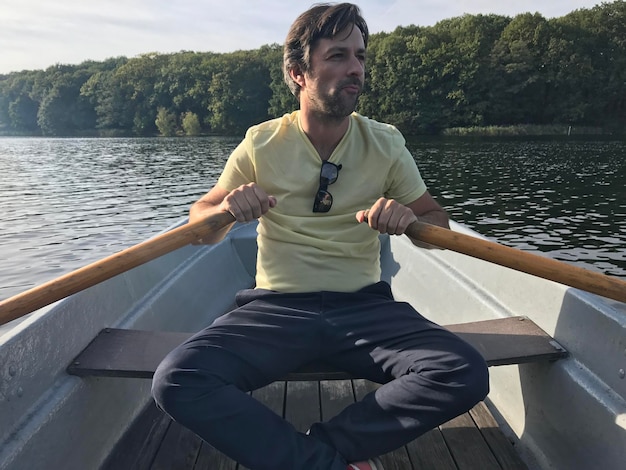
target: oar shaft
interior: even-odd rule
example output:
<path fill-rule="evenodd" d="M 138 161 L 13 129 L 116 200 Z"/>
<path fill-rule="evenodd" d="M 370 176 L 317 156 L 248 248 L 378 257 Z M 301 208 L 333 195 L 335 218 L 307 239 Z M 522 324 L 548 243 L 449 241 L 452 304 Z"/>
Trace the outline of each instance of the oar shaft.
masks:
<path fill-rule="evenodd" d="M 545 257 L 526 252 L 432 225 L 419 222 L 414 222 L 407 230 L 407 235 L 418 240 L 443 248 L 451 250 L 530 274 L 567 285 L 622 302 L 626 302 L 626 282 L 609 276 Z"/>
<path fill-rule="evenodd" d="M 184 225 L 36 287 L 0 302 L 0 325 L 4 324 L 61 299 L 76 293 L 200 239 L 206 238 L 235 221 L 229 213 L 218 213 L 200 221 Z M 413 238 L 442 248 L 447 249 L 590 292 L 622 302 L 626 302 L 626 282 L 608 276 L 544 257 L 525 252 L 421 222 L 414 222 L 407 230 L 407 234 Z"/>
<path fill-rule="evenodd" d="M 234 218 L 228 213 L 219 213 L 200 221 L 184 225 L 93 263 L 0 302 L 0 325 L 4 324 L 61 299 L 104 281 L 117 275 L 205 237 L 234 222 Z"/>

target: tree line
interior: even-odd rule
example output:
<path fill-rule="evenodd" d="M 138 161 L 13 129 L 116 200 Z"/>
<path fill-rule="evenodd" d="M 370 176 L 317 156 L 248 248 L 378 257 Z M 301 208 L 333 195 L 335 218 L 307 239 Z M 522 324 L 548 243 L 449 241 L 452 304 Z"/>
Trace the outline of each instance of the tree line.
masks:
<path fill-rule="evenodd" d="M 534 124 L 542 125 L 557 124 L 600 127 L 611 132 L 624 133 L 626 119 L 626 2 L 622 0 L 574 11 L 560 18 L 547 19 L 539 14 L 526 13 L 511 17 L 496 15 L 466 15 L 441 21 L 433 26 L 398 27 L 394 32 L 372 34 L 368 49 L 366 86 L 357 111 L 374 119 L 392 123 L 408 134 L 435 134 L 452 127 Z M 45 70 L 23 71 L 0 75 L 0 134 L 71 136 L 80 135 L 125 136 L 224 134 L 237 134 L 254 124 L 296 109 L 298 104 L 282 80 L 282 47 L 274 43 L 255 50 L 220 53 L 183 51 L 171 54 L 149 53 L 134 58 L 118 57 L 99 62 L 89 61 L 76 65 L 54 65 Z"/>

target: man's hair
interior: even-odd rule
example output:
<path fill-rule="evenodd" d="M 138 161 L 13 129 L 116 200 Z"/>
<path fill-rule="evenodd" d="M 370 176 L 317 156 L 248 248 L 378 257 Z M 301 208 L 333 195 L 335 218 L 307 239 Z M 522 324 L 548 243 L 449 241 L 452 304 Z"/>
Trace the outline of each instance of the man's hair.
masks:
<path fill-rule="evenodd" d="M 283 65 L 283 73 L 285 81 L 294 95 L 299 99 L 300 87 L 290 76 L 290 71 L 297 68 L 303 73 L 309 71 L 311 54 L 320 39 L 331 39 L 348 27 L 358 27 L 363 37 L 365 47 L 367 47 L 369 35 L 367 25 L 361 14 L 359 7 L 349 3 L 339 4 L 316 4 L 297 18 L 291 26 L 284 44 Z"/>

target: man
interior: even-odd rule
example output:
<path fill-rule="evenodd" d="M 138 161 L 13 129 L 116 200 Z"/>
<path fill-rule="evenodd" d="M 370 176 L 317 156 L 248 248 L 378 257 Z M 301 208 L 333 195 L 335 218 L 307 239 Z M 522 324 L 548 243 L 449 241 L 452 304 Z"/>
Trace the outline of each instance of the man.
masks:
<path fill-rule="evenodd" d="M 347 4 L 314 6 L 293 23 L 284 46 L 284 69 L 286 81 L 301 103 L 299 111 L 248 129 L 244 140 L 231 155 L 216 186 L 190 208 L 191 221 L 222 211 L 230 212 L 240 223 L 259 219 L 256 288 L 239 292 L 236 308 L 169 354 L 155 373 L 152 392 L 158 405 L 176 420 L 249 469 L 288 470 L 383 469 L 376 456 L 399 447 L 432 428 L 464 412 L 484 398 L 488 390 L 487 367 L 479 354 L 462 340 L 422 317 L 407 304 L 393 301 L 389 286 L 380 281 L 378 234 L 400 235 L 417 219 L 447 228 L 448 216 L 428 192 L 400 133 L 391 126 L 379 124 L 353 112 L 363 85 L 368 30 L 357 6 Z M 246 393 L 274 381 L 302 365 L 321 358 L 343 369 L 385 384 L 326 423 L 315 423 L 304 435 Z M 229 227 L 203 243 L 214 243 L 222 239 Z"/>

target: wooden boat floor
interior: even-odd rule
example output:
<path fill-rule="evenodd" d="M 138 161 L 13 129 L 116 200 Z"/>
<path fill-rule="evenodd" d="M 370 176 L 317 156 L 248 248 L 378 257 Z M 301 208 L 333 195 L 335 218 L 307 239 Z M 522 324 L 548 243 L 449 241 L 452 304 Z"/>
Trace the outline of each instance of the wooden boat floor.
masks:
<path fill-rule="evenodd" d="M 405 446 L 381 457 L 385 470 L 433 469 L 440 470 L 467 470 L 528 469 L 500 429 L 485 404 L 481 402 L 470 411 L 438 427 Z M 105 464 L 103 470 L 131 469 L 136 470 L 214 470 L 247 470 L 216 450 L 189 431 L 173 421 L 151 404 L 136 421 L 120 442 Z M 251 393 L 260 401 L 292 423 L 298 431 L 305 432 L 313 422 L 329 419 L 349 404 L 361 398 L 379 385 L 361 379 L 348 380 L 276 382 Z"/>

